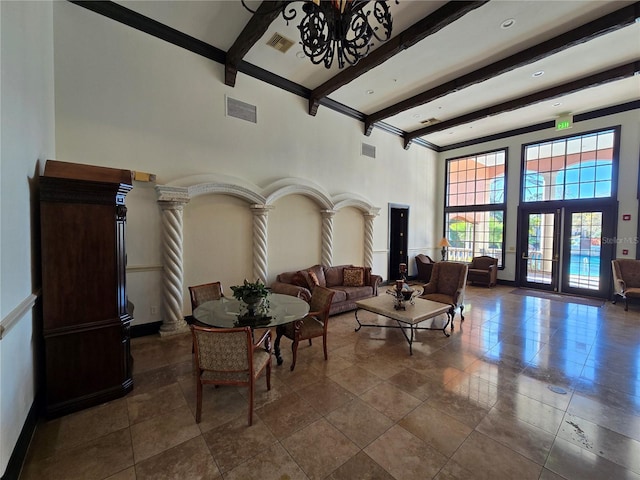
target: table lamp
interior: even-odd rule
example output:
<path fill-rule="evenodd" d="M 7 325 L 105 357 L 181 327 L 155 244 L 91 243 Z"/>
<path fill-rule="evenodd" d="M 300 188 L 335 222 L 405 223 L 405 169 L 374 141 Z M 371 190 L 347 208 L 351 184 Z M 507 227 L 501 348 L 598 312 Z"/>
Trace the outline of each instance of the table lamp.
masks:
<path fill-rule="evenodd" d="M 447 247 L 450 247 L 450 244 L 446 237 L 444 237 L 439 241 L 438 246 L 442 248 L 441 249 L 442 261 L 445 261 L 445 259 L 447 252 Z"/>

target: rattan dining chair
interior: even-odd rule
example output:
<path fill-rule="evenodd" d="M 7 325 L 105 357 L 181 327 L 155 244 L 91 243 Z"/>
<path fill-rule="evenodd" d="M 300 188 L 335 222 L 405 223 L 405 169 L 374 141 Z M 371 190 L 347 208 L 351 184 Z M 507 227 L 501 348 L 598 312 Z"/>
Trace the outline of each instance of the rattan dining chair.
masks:
<path fill-rule="evenodd" d="M 192 324 L 191 328 L 195 350 L 196 370 L 198 378 L 196 396 L 196 423 L 201 422 L 203 385 L 226 385 L 245 386 L 249 387 L 249 403 L 248 424 L 252 426 L 255 384 L 257 379 L 264 370 L 266 377 L 267 391 L 271 388 L 270 380 L 271 370 L 271 330 L 266 330 L 258 342 L 254 344 L 250 326 L 226 329 L 203 327 Z"/>

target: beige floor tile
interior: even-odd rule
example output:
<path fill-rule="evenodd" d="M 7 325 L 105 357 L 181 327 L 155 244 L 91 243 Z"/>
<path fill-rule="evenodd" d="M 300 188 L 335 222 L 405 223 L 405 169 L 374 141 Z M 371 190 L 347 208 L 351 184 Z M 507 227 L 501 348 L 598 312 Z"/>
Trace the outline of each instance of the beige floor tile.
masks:
<path fill-rule="evenodd" d="M 401 420 L 397 423 L 402 427 L 434 448 L 441 453 L 448 457 L 452 455 L 470 434 L 473 429 L 441 411 L 436 409 L 425 403 L 415 409 Z"/>
<path fill-rule="evenodd" d="M 178 383 L 174 383 L 145 393 L 131 395 L 127 397 L 127 403 L 130 423 L 133 424 L 152 418 L 159 415 L 163 415 L 177 409 L 188 410 L 186 400 Z"/>
<path fill-rule="evenodd" d="M 478 432 L 473 432 L 451 458 L 466 470 L 476 473 L 476 480 L 537 480 L 541 471 L 542 467 L 498 442 Z"/>
<path fill-rule="evenodd" d="M 514 416 L 493 408 L 489 413 L 476 428 L 476 430 L 506 446 L 540 465 L 544 465 L 545 461 L 554 441 L 555 435 L 545 431 L 521 420 Z"/>
<path fill-rule="evenodd" d="M 524 395 L 508 390 L 501 395 L 493 408 L 507 414 L 511 414 L 520 420 L 539 428 L 551 434 L 556 434 L 564 416 L 565 412 L 561 410 Z"/>
<path fill-rule="evenodd" d="M 359 449 L 356 445 L 337 429 L 324 419 L 320 419 L 283 440 L 282 444 L 296 462 L 311 480 L 323 479 L 358 453 Z"/>
<path fill-rule="evenodd" d="M 395 479 L 410 480 L 421 480 L 433 478 L 447 462 L 447 458 L 426 443 L 403 428 L 396 425 L 382 435 L 374 442 L 364 449 L 365 453 L 392 475 Z"/>
<path fill-rule="evenodd" d="M 307 401 L 303 399 L 296 393 L 292 393 L 256 410 L 257 416 L 264 422 L 275 437 L 280 440 L 307 426 L 322 417 Z"/>
<path fill-rule="evenodd" d="M 319 381 L 299 390 L 298 395 L 305 400 L 317 411 L 322 415 L 326 415 L 332 411 L 353 400 L 356 396 L 329 378 L 324 378 Z"/>
<path fill-rule="evenodd" d="M 265 424 L 259 419 L 254 418 L 253 426 L 248 426 L 246 419 L 237 419 L 228 423 L 215 428 L 202 435 L 220 471 L 224 475 L 239 465 L 259 454 L 276 443 L 276 439 L 271 433 Z"/>
<path fill-rule="evenodd" d="M 393 385 L 416 398 L 421 400 L 425 400 L 441 387 L 438 381 L 430 377 L 423 375 L 412 369 L 404 368 L 404 369 L 387 379 L 387 382 Z"/>
<path fill-rule="evenodd" d="M 280 443 L 276 443 L 267 448 L 251 459 L 241 464 L 225 474 L 225 480 L 301 480 L 307 480 L 308 478 L 302 470 L 283 447 Z"/>
<path fill-rule="evenodd" d="M 564 418 L 558 433 L 558 437 L 567 440 L 583 449 L 596 454 L 628 469 L 640 474 L 640 442 L 593 423 L 574 415 L 567 413 Z"/>
<path fill-rule="evenodd" d="M 106 478 L 105 480 L 137 480 L 135 467 L 132 466 L 128 468 Z"/>
<path fill-rule="evenodd" d="M 202 436 L 198 436 L 192 439 L 136 464 L 135 471 L 135 480 L 168 480 L 172 479 L 213 480 L 222 478 Z"/>
<path fill-rule="evenodd" d="M 610 461 L 600 456 L 586 450 L 566 440 L 557 437 L 544 467 L 568 480 L 601 480 L 605 479 L 618 480 L 636 480 L 640 479 L 640 475 Z"/>
<path fill-rule="evenodd" d="M 361 394 L 378 384 L 382 382 L 382 379 L 376 375 L 364 369 L 357 366 L 352 366 L 333 375 L 330 378 L 344 388 L 357 395 Z"/>
<path fill-rule="evenodd" d="M 113 432 L 118 431 L 129 426 L 126 399 L 119 399 L 48 421 L 43 421 L 39 424 L 33 437 L 27 460 L 35 460 L 45 458 L 61 451 L 81 445 Z"/>
<path fill-rule="evenodd" d="M 102 479 L 119 472 L 133 465 L 134 459 L 129 430 L 125 428 L 108 434 L 97 439 L 72 448 L 63 450 L 56 454 L 40 460 L 26 464 L 21 475 L 21 480 L 73 480 Z"/>
<path fill-rule="evenodd" d="M 164 415 L 154 417 L 150 419 L 131 426 L 131 437 L 133 446 L 134 456 L 136 463 L 142 461 L 199 435 L 200 431 L 191 412 L 186 409 L 178 409 Z"/>
<path fill-rule="evenodd" d="M 375 409 L 396 422 L 422 403 L 419 399 L 403 391 L 399 388 L 387 382 L 383 382 L 373 387 L 359 397 Z"/>
<path fill-rule="evenodd" d="M 361 448 L 365 447 L 388 429 L 395 423 L 392 420 L 376 410 L 361 399 L 355 399 L 328 414 L 325 418 L 335 427 Z"/>
<path fill-rule="evenodd" d="M 379 465 L 371 459 L 368 455 L 361 451 L 342 465 L 326 478 L 329 480 L 394 480 L 394 477 L 386 471 Z"/>

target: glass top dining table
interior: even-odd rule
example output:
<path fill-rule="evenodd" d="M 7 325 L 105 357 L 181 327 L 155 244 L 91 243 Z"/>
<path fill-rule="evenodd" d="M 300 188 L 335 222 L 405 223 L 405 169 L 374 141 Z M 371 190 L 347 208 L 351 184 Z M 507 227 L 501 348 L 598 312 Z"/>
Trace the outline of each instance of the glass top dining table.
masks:
<path fill-rule="evenodd" d="M 194 319 L 202 325 L 220 328 L 231 328 L 245 326 L 253 328 L 265 328 L 276 327 L 277 336 L 274 345 L 274 351 L 277 359 L 278 365 L 282 364 L 279 345 L 283 330 L 282 326 L 305 317 L 309 311 L 309 304 L 300 298 L 284 294 L 270 293 L 266 298 L 263 306 L 259 307 L 257 316 L 250 319 L 246 317 L 247 311 L 244 303 L 234 298 L 223 297 L 219 300 L 208 301 L 197 307 L 193 312 Z"/>

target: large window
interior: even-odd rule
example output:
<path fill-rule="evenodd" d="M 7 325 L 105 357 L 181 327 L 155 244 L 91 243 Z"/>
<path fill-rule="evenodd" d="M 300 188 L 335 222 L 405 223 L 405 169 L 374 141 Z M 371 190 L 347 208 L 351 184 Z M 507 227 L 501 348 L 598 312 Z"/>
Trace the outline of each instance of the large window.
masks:
<path fill-rule="evenodd" d="M 499 266 L 503 265 L 504 237 L 506 166 L 506 149 L 447 160 L 447 171 L 445 209 L 445 235 L 451 245 L 448 250 L 448 260 L 470 262 L 474 256 L 487 255 L 498 258 Z"/>
<path fill-rule="evenodd" d="M 602 131 L 525 146 L 525 160 L 522 198 L 524 202 L 605 198 L 610 198 L 613 194 L 613 159 L 615 131 L 611 129 Z"/>

